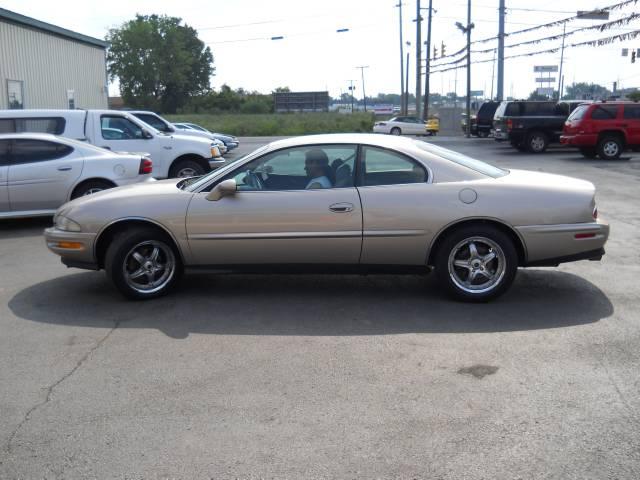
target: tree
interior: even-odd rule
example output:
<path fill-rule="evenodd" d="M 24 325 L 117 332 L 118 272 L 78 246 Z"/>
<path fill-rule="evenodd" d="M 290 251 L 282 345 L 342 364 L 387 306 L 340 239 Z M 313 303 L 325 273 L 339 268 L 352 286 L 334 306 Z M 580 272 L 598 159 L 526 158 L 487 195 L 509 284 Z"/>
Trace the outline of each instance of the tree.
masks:
<path fill-rule="evenodd" d="M 563 99 L 590 100 L 605 99 L 612 93 L 605 87 L 594 83 L 578 82 L 566 87 Z"/>
<path fill-rule="evenodd" d="M 640 101 L 640 90 L 636 90 L 636 91 L 629 93 L 626 95 L 629 100 L 636 101 L 636 102 Z"/>
<path fill-rule="evenodd" d="M 540 94 L 535 90 L 534 90 L 529 95 L 527 100 L 532 101 L 545 101 L 550 100 L 549 96 Z M 555 90 L 552 98 L 557 98 L 557 93 Z"/>
<path fill-rule="evenodd" d="M 186 25 L 181 25 L 181 18 L 153 15 L 147 16 L 137 15 L 135 19 L 125 23 L 119 28 L 111 29 L 106 39 L 111 45 L 107 56 L 108 70 L 111 80 L 118 78 L 121 93 L 126 104 L 133 107 L 152 109 L 174 114 L 178 108 L 184 105 L 191 96 L 204 94 L 209 91 L 210 79 L 214 72 L 212 52 L 198 37 L 196 30 Z"/>

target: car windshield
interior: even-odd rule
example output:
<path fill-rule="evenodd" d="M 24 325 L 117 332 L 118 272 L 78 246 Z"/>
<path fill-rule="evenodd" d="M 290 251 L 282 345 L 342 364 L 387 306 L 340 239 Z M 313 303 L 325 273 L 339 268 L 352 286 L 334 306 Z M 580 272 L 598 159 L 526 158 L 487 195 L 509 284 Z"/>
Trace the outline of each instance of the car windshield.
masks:
<path fill-rule="evenodd" d="M 414 143 L 421 149 L 427 152 L 458 164 L 490 177 L 497 178 L 504 176 L 508 174 L 508 170 L 502 169 L 451 150 L 444 148 L 418 140 L 414 140 Z"/>
<path fill-rule="evenodd" d="M 568 118 L 567 120 L 569 121 L 576 120 L 581 120 L 584 116 L 588 108 L 588 105 L 580 105 L 574 110 Z"/>
<path fill-rule="evenodd" d="M 195 178 L 196 181 L 190 182 L 179 182 L 176 187 L 192 192 L 196 191 L 201 187 L 207 184 L 211 178 L 231 170 L 246 159 L 257 155 L 268 149 L 269 145 L 265 145 L 244 156 L 205 175 Z M 195 179 L 187 179 L 191 181 Z"/>

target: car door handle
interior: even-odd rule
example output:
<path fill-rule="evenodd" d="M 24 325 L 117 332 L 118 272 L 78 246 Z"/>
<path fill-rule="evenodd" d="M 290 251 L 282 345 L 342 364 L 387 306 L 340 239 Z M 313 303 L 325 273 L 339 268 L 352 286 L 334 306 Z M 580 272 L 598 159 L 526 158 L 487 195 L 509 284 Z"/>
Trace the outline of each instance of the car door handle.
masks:
<path fill-rule="evenodd" d="M 172 148 L 172 146 L 163 146 L 163 148 L 167 150 L 171 150 Z"/>
<path fill-rule="evenodd" d="M 111 150 L 111 147 L 107 146 L 100 146 L 102 147 L 99 147 L 107 150 Z"/>
<path fill-rule="evenodd" d="M 344 213 L 353 211 L 354 205 L 350 203 L 338 203 L 331 205 L 329 208 L 330 211 L 338 213 Z"/>
<path fill-rule="evenodd" d="M 68 171 L 72 170 L 72 167 L 70 166 L 61 166 L 56 169 L 59 171 Z"/>

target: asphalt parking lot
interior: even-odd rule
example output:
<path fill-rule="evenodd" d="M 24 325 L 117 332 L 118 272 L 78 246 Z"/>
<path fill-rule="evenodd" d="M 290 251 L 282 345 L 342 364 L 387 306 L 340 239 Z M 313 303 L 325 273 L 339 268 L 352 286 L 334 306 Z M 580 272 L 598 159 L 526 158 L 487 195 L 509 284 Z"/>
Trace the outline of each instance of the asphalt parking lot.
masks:
<path fill-rule="evenodd" d="M 103 273 L 67 269 L 45 247 L 41 231 L 51 220 L 4 221 L 0 230 L 0 478 L 384 478 L 497 479 L 640 479 L 640 153 L 612 162 L 584 159 L 577 153 L 556 148 L 544 155 L 523 154 L 490 140 L 438 137 L 432 141 L 504 167 L 540 170 L 588 179 L 597 185 L 599 214 L 611 223 L 611 235 L 603 262 L 579 262 L 555 268 L 521 270 L 510 292 L 492 304 L 472 305 L 450 302 L 436 287 L 434 278 L 387 276 L 188 276 L 174 295 L 148 302 L 127 302 L 110 286 Z M 243 139 L 237 157 L 269 139 Z"/>

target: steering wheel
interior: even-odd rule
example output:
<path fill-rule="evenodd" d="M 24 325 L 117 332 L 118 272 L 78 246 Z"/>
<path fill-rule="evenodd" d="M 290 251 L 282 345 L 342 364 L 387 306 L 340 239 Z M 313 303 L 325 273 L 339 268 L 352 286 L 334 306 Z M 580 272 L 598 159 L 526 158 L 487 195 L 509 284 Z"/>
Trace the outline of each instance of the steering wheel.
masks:
<path fill-rule="evenodd" d="M 264 190 L 265 186 L 264 182 L 259 174 L 257 174 L 251 170 L 249 170 L 245 173 L 247 174 L 247 178 L 246 182 L 252 187 L 257 190 Z"/>

